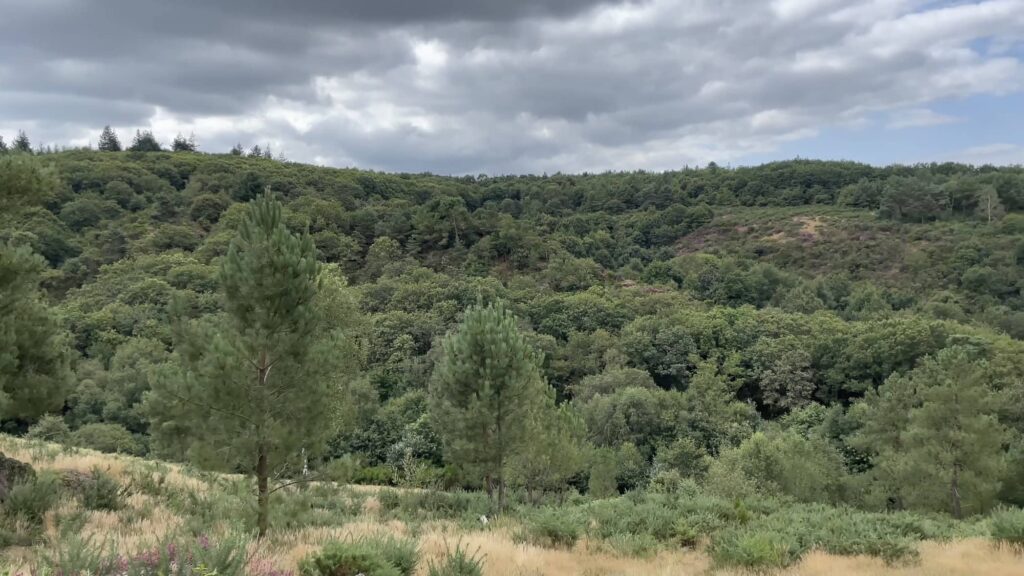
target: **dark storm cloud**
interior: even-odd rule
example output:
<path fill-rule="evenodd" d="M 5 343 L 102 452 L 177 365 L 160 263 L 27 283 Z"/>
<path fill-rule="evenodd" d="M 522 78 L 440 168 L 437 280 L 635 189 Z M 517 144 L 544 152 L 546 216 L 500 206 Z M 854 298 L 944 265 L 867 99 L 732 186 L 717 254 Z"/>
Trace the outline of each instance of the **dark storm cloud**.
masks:
<path fill-rule="evenodd" d="M 935 100 L 1024 89 L 1018 52 L 979 51 L 977 40 L 995 38 L 1010 47 L 1024 39 L 1024 0 L 989 0 L 961 5 L 913 0 L 776 0 L 772 1 L 650 0 L 639 2 L 457 0 L 349 2 L 70 0 L 0 0 L 0 134 L 24 126 L 43 139 L 86 144 L 108 122 L 127 134 L 139 127 L 151 127 L 165 141 L 178 132 L 195 131 L 204 150 L 224 150 L 236 142 L 270 144 L 297 160 L 388 169 L 455 173 L 670 167 L 712 159 L 722 161 L 764 151 L 838 123 L 861 123 L 870 113 L 908 110 L 929 119 L 928 104 Z"/>

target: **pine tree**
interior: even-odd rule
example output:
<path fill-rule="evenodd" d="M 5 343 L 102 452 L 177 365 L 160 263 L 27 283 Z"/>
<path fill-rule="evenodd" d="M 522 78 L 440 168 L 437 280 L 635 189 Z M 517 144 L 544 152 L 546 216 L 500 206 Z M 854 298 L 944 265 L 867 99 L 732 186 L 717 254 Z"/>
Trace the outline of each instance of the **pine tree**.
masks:
<path fill-rule="evenodd" d="M 187 140 L 180 132 L 174 139 L 172 143 L 172 151 L 177 152 L 195 152 L 197 148 L 195 142 L 194 135 L 191 135 Z"/>
<path fill-rule="evenodd" d="M 122 146 L 116 132 L 108 125 L 104 127 L 104 128 L 100 136 L 98 144 L 98 150 L 105 152 L 118 152 L 122 151 Z"/>
<path fill-rule="evenodd" d="M 921 405 L 910 413 L 908 427 L 902 436 L 908 461 L 908 483 L 912 482 L 914 487 L 910 492 L 911 502 L 938 509 L 943 501 L 947 502 L 949 512 L 958 519 L 963 517 L 965 507 L 972 513 L 982 513 L 992 506 L 999 489 L 1004 463 L 1003 445 L 1005 432 L 997 420 L 993 403 L 995 398 L 984 377 L 984 362 L 974 360 L 963 348 L 951 348 L 939 352 L 934 359 L 915 371 L 918 377 L 928 378 L 929 385 L 920 390 Z"/>
<path fill-rule="evenodd" d="M 69 336 L 53 310 L 45 303 L 39 286 L 45 265 L 41 257 L 33 253 L 29 247 L 0 243 L 0 418 L 34 419 L 48 412 L 59 410 L 71 385 Z"/>
<path fill-rule="evenodd" d="M 263 153 L 262 154 L 262 149 L 257 143 L 249 150 L 248 156 L 253 157 L 262 157 Z"/>
<path fill-rule="evenodd" d="M 2 154 L 8 152 L 8 147 L 2 136 L 0 136 L 0 154 Z"/>
<path fill-rule="evenodd" d="M 14 151 L 31 154 L 32 150 L 30 141 L 25 132 L 21 130 L 19 130 L 18 134 L 12 144 L 12 148 Z"/>
<path fill-rule="evenodd" d="M 241 143 L 236 143 L 231 149 L 229 153 L 235 156 L 240 156 L 244 155 L 244 149 Z"/>
<path fill-rule="evenodd" d="M 529 424 L 548 397 L 548 388 L 538 368 L 542 359 L 518 330 L 515 317 L 501 302 L 485 306 L 477 305 L 468 309 L 461 325 L 444 339 L 442 356 L 435 367 L 430 387 L 431 398 L 430 409 L 441 436 L 446 459 L 470 473 L 480 474 L 490 497 L 497 493 L 498 510 L 505 505 L 505 482 L 512 458 L 526 448 L 535 429 Z"/>
<path fill-rule="evenodd" d="M 992 389 L 986 379 L 986 362 L 962 347 L 952 347 L 924 360 L 909 374 L 890 378 L 858 408 L 858 416 L 864 423 L 853 444 L 872 453 L 874 467 L 871 472 L 876 486 L 893 507 L 948 511 L 957 518 L 963 517 L 965 509 L 972 513 L 983 512 L 992 505 L 999 489 L 1004 460 L 1003 445 L 1006 432 L 997 420 Z"/>
<path fill-rule="evenodd" d="M 157 152 L 162 151 L 162 149 L 152 132 L 148 130 L 142 131 L 137 131 L 132 144 L 128 149 L 128 151 L 135 152 Z"/>
<path fill-rule="evenodd" d="M 303 457 L 316 455 L 329 437 L 342 375 L 338 330 L 344 329 L 351 318 L 337 312 L 337 297 L 324 288 L 338 285 L 325 283 L 311 237 L 292 234 L 284 224 L 281 205 L 267 193 L 250 203 L 247 215 L 223 262 L 219 277 L 225 303 L 225 317 L 205 322 L 196 321 L 178 327 L 174 347 L 181 360 L 181 369 L 166 368 L 158 374 L 147 407 L 159 449 L 167 449 L 178 441 L 187 446 L 190 458 L 225 469 L 243 469 L 254 475 L 257 486 L 258 534 L 267 534 L 272 474 L 302 469 Z"/>

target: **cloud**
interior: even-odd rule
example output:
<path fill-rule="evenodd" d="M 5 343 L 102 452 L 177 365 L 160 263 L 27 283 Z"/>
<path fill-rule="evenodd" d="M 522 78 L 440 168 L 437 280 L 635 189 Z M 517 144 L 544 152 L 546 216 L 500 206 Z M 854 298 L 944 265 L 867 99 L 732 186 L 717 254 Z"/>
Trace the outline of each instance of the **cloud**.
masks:
<path fill-rule="evenodd" d="M 890 113 L 889 120 L 886 126 L 891 129 L 895 129 L 917 127 L 926 127 L 960 122 L 964 119 L 953 116 L 940 114 L 929 109 L 925 108 L 913 108 L 905 110 L 897 110 Z"/>
<path fill-rule="evenodd" d="M 995 165 L 1013 165 L 1020 166 L 1024 165 L 1024 146 L 1018 144 L 1002 143 L 991 144 L 967 148 L 950 156 L 950 160 L 978 165 L 990 164 Z"/>
<path fill-rule="evenodd" d="M 150 2 L 134 0 L 0 0 L 0 133 L 24 126 L 38 142 L 90 142 L 108 122 L 126 136 L 142 126 L 152 128 L 162 140 L 194 131 L 204 151 L 224 151 L 236 142 L 269 144 L 296 160 L 394 170 L 452 173 L 488 173 L 671 168 L 710 161 L 735 162 L 817 134 L 831 127 L 863 124 L 879 113 L 890 116 L 889 128 L 932 125 L 953 120 L 929 109 L 933 101 L 1024 91 L 1024 72 L 1019 51 L 981 49 L 980 45 L 1014 46 L 1024 39 L 1024 0 L 984 0 L 972 3 L 938 3 L 921 0 L 778 0 L 771 2 L 724 0 L 551 1 L 455 0 L 340 2 L 327 0 L 284 3 L 265 0 Z"/>

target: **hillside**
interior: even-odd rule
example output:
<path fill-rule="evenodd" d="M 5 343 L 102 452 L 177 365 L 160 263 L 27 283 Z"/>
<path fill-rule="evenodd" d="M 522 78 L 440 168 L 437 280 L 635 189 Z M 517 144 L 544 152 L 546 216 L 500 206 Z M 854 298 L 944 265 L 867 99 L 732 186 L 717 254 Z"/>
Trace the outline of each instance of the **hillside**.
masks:
<path fill-rule="evenodd" d="M 1000 569 L 1009 559 L 981 539 L 1019 545 L 1024 496 L 1024 169 L 941 164 L 879 168 L 850 162 L 797 160 L 747 168 L 540 176 L 450 177 L 323 168 L 240 155 L 75 150 L 50 154 L 0 154 L 0 313 L 0 423 L 8 435 L 148 458 L 151 463 L 93 456 L 132 490 L 126 512 L 65 521 L 69 496 L 32 520 L 0 514 L 8 540 L 50 549 L 59 526 L 108 522 L 113 534 L 166 511 L 175 538 L 199 537 L 230 517 L 242 532 L 267 533 L 276 567 L 293 571 L 300 556 L 350 529 L 377 524 L 418 538 L 430 557 L 449 532 L 429 522 L 441 519 L 512 574 L 566 561 L 579 572 L 621 562 L 621 573 L 651 573 L 649 569 L 798 567 L 799 573 L 874 570 L 883 561 L 912 564 L 901 573 L 968 573 L 950 563 L 960 554 Z M 167 495 L 149 483 L 170 469 L 162 461 L 239 477 L 188 473 L 204 486 Z M 75 455 L 5 437 L 3 449 L 45 467 Z M 353 485 L 395 486 L 382 500 Z M 331 483 L 299 491 L 305 472 Z M 501 520 L 486 531 L 477 530 L 483 513 Z"/>

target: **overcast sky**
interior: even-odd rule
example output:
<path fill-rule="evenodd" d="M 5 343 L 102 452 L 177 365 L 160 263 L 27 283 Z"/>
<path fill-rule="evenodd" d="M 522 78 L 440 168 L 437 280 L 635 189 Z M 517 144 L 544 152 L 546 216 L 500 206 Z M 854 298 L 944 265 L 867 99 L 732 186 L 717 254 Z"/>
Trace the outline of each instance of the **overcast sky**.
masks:
<path fill-rule="evenodd" d="M 37 143 L 94 145 L 102 126 L 112 124 L 126 142 L 138 128 L 150 128 L 166 145 L 176 133 L 194 133 L 202 151 L 224 152 L 235 143 L 269 145 L 290 159 L 327 165 L 445 174 L 670 169 L 712 161 L 735 165 L 792 157 L 843 158 L 876 163 L 956 160 L 1024 164 L 1024 0 L 944 1 L 892 0 L 659 0 L 636 2 L 573 0 L 289 0 L 0 0 L 0 132 L 8 141 L 22 128 Z"/>

